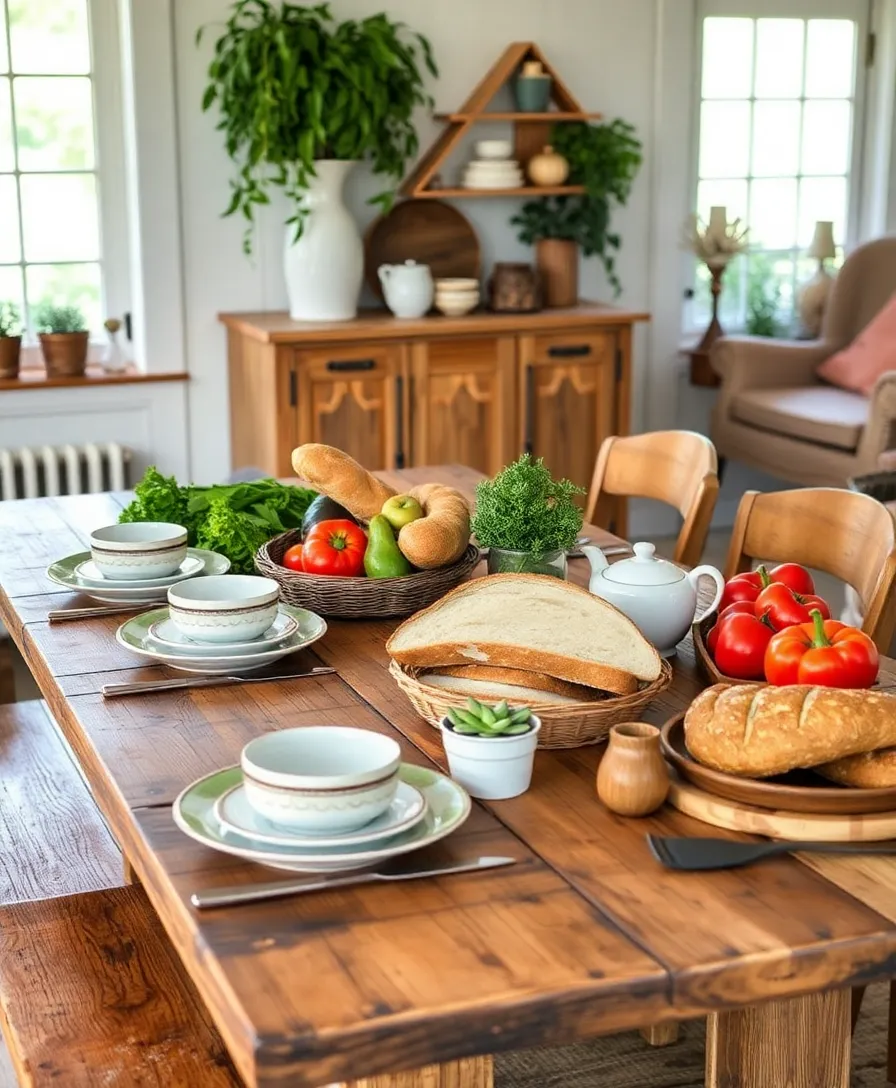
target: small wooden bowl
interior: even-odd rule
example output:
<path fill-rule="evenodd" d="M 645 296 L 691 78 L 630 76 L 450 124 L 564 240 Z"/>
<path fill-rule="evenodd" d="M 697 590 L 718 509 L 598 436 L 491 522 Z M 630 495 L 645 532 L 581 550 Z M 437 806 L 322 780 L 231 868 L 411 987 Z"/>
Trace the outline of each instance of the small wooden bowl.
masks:
<path fill-rule="evenodd" d="M 699 669 L 712 685 L 722 683 L 735 685 L 748 684 L 763 684 L 765 681 L 739 679 L 722 673 L 717 667 L 707 647 L 706 639 L 710 631 L 717 621 L 718 616 L 716 611 L 708 614 L 692 626 L 692 637 L 694 646 L 696 662 Z"/>

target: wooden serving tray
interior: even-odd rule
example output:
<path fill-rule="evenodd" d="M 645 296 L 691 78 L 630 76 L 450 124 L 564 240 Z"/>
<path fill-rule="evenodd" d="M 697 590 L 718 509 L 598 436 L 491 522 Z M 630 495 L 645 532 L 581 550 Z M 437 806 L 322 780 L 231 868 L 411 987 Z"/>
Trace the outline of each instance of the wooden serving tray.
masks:
<path fill-rule="evenodd" d="M 697 762 L 686 748 L 683 728 L 684 714 L 680 714 L 667 721 L 661 732 L 661 744 L 664 756 L 673 767 L 681 779 L 711 797 L 766 810 L 804 815 L 855 816 L 873 813 L 896 813 L 896 787 L 873 789 L 857 789 L 835 785 L 810 771 L 797 771 L 770 779 L 755 779 L 740 777 L 711 769 Z"/>
<path fill-rule="evenodd" d="M 696 661 L 699 669 L 711 684 L 723 683 L 730 684 L 759 684 L 765 681 L 744 680 L 732 677 L 720 672 L 707 649 L 706 638 L 709 632 L 716 622 L 718 617 L 716 612 L 711 612 L 692 625 L 692 638 L 694 646 Z"/>

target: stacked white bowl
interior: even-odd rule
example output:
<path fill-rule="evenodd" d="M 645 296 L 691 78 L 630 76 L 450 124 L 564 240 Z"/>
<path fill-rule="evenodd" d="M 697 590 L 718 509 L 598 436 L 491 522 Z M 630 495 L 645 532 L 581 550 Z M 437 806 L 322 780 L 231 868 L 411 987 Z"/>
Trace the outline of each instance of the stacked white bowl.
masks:
<path fill-rule="evenodd" d="M 509 189 L 521 187 L 524 182 L 523 174 L 517 161 L 510 158 L 512 151 L 512 144 L 508 139 L 479 140 L 475 146 L 476 158 L 467 165 L 462 180 L 462 187 L 470 189 Z"/>
<path fill-rule="evenodd" d="M 480 288 L 478 280 L 470 278 L 442 278 L 436 280 L 434 301 L 437 309 L 446 316 L 462 316 L 473 310 L 478 304 L 480 297 Z"/>

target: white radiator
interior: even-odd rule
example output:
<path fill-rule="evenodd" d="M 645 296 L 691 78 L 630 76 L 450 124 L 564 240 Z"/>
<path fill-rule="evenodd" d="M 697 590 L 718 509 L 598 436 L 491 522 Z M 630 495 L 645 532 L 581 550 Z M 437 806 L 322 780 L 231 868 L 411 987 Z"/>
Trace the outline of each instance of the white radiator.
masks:
<path fill-rule="evenodd" d="M 122 490 L 128 486 L 128 468 L 132 451 L 115 442 L 53 447 L 48 445 L 34 448 L 0 449 L 0 500 L 94 493 L 110 490 Z"/>

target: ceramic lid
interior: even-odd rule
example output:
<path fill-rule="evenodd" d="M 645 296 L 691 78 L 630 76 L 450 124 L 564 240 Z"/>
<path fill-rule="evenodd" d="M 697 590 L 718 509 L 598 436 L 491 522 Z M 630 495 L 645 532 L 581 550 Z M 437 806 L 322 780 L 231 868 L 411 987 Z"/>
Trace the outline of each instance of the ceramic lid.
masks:
<path fill-rule="evenodd" d="M 646 542 L 640 542 L 633 545 L 634 557 L 616 562 L 601 572 L 606 579 L 620 584 L 650 586 L 666 585 L 682 580 L 686 574 L 678 567 L 669 561 L 656 557 L 654 544 Z"/>

